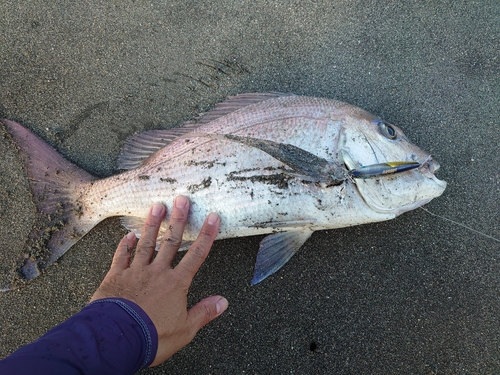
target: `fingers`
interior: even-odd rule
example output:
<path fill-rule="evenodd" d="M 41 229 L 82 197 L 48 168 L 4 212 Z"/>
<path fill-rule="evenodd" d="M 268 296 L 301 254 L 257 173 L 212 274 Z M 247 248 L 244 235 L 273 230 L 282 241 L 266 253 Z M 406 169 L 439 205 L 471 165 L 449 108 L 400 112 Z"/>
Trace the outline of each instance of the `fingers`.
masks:
<path fill-rule="evenodd" d="M 188 312 L 188 316 L 189 326 L 193 327 L 195 330 L 194 334 L 205 325 L 223 313 L 227 309 L 228 305 L 228 301 L 224 297 L 218 296 L 211 296 L 201 301 L 191 308 Z"/>
<path fill-rule="evenodd" d="M 183 234 L 188 215 L 190 205 L 188 198 L 179 195 L 174 202 L 172 213 L 169 222 L 168 227 L 160 246 L 158 254 L 155 259 L 155 262 L 157 262 L 168 265 L 169 268 L 182 242 Z"/>
<path fill-rule="evenodd" d="M 134 233 L 130 232 L 125 236 L 121 240 L 113 257 L 111 269 L 118 269 L 120 270 L 128 268 L 130 264 L 131 252 L 136 242 L 136 237 Z"/>
<path fill-rule="evenodd" d="M 215 213 L 211 213 L 205 221 L 197 238 L 188 250 L 187 254 L 182 259 L 177 266 L 176 269 L 181 274 L 181 278 L 186 278 L 190 282 L 207 256 L 214 241 L 218 233 L 220 222 L 219 216 Z"/>
<path fill-rule="evenodd" d="M 131 266 L 143 266 L 150 263 L 155 249 L 158 232 L 166 213 L 166 209 L 164 205 L 160 203 L 156 203 L 150 210 L 136 248 L 134 260 Z"/>

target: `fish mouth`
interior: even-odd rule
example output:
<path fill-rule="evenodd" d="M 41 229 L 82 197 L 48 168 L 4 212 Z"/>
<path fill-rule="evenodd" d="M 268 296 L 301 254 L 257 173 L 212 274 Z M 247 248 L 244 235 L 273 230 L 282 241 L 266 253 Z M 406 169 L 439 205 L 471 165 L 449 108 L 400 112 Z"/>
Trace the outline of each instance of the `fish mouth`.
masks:
<path fill-rule="evenodd" d="M 440 169 L 439 163 L 433 160 L 430 155 L 422 161 L 418 161 L 416 155 L 412 154 L 407 156 L 407 162 L 411 161 L 417 165 L 415 168 L 404 171 L 397 172 L 397 174 L 386 174 L 374 175 L 367 178 L 362 176 L 357 178 L 352 176 L 350 171 L 358 169 L 362 166 L 354 161 L 348 151 L 343 150 L 342 155 L 345 168 L 349 171 L 348 174 L 351 175 L 351 180 L 365 203 L 374 211 L 386 214 L 392 214 L 396 216 L 424 205 L 434 198 L 442 194 L 447 185 L 445 181 L 440 180 L 433 174 Z M 381 162 L 389 164 L 398 162 L 393 160 L 386 162 Z"/>
<path fill-rule="evenodd" d="M 445 187 L 446 186 L 446 182 L 442 180 L 439 180 L 435 175 L 435 174 L 440 168 L 440 164 L 436 161 L 430 155 L 420 164 L 422 165 L 418 168 L 425 177 L 432 179 L 438 184 Z"/>
<path fill-rule="evenodd" d="M 428 160 L 421 165 L 423 166 L 427 166 L 427 167 L 430 172 L 430 173 L 435 174 L 440 168 L 440 167 L 439 163 L 434 160 L 431 157 L 430 160 Z"/>

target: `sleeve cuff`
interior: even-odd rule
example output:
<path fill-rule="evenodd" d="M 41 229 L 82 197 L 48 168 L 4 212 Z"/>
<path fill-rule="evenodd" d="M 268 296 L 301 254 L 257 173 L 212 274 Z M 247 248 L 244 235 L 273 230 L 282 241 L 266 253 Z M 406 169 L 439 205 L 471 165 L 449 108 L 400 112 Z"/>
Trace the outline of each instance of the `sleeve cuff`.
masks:
<path fill-rule="evenodd" d="M 155 359 L 158 347 L 158 336 L 156 328 L 150 318 L 140 306 L 129 300 L 121 298 L 108 298 L 96 300 L 88 304 L 83 310 L 90 309 L 99 306 L 103 306 L 109 303 L 114 303 L 120 307 L 135 321 L 142 332 L 143 338 L 142 352 L 143 360 L 140 369 L 148 368 Z"/>

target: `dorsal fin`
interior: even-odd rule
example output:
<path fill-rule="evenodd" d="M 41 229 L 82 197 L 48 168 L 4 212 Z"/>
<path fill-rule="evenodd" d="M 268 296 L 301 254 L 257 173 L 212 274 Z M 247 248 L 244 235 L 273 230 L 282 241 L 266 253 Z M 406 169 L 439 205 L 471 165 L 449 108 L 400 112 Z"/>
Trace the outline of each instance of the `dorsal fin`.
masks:
<path fill-rule="evenodd" d="M 142 162 L 155 153 L 160 149 L 164 147 L 179 137 L 192 131 L 200 125 L 192 123 L 184 127 L 162 130 L 152 130 L 132 135 L 126 140 L 117 161 L 117 168 L 119 169 L 130 170 L 140 166 Z"/>
<path fill-rule="evenodd" d="M 132 135 L 126 141 L 117 160 L 117 169 L 131 170 L 138 167 L 149 157 L 179 137 L 189 133 L 201 126 L 247 106 L 265 101 L 274 98 L 285 96 L 291 96 L 294 94 L 274 93 L 250 93 L 248 94 L 242 94 L 230 97 L 218 104 L 210 111 L 202 114 L 195 120 L 185 122 L 181 127 L 172 129 L 162 130 L 152 130 Z"/>
<path fill-rule="evenodd" d="M 211 110 L 201 114 L 196 120 L 186 122 L 186 124 L 190 124 L 195 123 L 199 125 L 206 124 L 211 122 L 228 114 L 250 105 L 262 102 L 270 99 L 287 96 L 295 96 L 294 94 L 286 93 L 270 92 L 272 93 L 247 93 L 229 97 L 225 100 L 219 103 Z"/>

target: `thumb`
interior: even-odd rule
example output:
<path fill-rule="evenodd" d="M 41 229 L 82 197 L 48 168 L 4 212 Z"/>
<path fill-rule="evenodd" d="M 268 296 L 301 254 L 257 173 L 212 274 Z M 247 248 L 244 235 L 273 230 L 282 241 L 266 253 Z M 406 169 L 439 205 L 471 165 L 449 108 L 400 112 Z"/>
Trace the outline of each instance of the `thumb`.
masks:
<path fill-rule="evenodd" d="M 224 297 L 220 296 L 211 296 L 206 298 L 199 302 L 188 311 L 188 319 L 193 327 L 197 327 L 197 331 L 214 319 L 220 315 L 227 309 L 228 305 L 228 301 Z"/>

